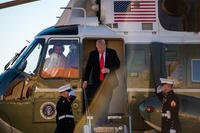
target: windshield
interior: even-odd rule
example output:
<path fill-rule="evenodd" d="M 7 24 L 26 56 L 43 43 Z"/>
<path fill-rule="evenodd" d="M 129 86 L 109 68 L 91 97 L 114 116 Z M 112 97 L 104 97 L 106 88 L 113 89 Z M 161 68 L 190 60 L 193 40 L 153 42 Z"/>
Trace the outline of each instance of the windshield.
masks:
<path fill-rule="evenodd" d="M 44 44 L 45 40 L 43 39 L 35 39 L 29 46 L 25 48 L 25 49 L 19 56 L 12 64 L 9 68 L 13 67 L 18 68 L 19 68 L 25 58 L 27 57 L 31 50 L 35 48 L 38 43 L 43 44 Z"/>
<path fill-rule="evenodd" d="M 75 38 L 68 38 L 64 39 L 52 39 L 49 41 L 46 55 L 42 71 L 41 76 L 45 78 L 79 78 L 79 40 Z"/>

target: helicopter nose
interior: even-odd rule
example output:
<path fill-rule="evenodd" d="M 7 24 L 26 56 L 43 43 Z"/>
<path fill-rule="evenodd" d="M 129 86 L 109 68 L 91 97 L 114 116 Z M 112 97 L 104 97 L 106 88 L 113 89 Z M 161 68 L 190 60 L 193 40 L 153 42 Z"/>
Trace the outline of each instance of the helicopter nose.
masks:
<path fill-rule="evenodd" d="M 139 108 L 140 113 L 144 120 L 148 120 L 146 121 L 150 120 L 154 113 L 155 114 L 156 112 L 158 111 L 156 111 L 159 106 L 160 106 L 158 101 L 156 97 L 152 97 L 148 99 L 147 99 L 140 103 Z"/>
<path fill-rule="evenodd" d="M 139 105 L 139 109 L 140 113 L 144 120 L 149 120 L 151 112 L 153 112 L 153 108 L 150 108 L 149 104 L 148 104 L 147 100 L 145 100 Z"/>

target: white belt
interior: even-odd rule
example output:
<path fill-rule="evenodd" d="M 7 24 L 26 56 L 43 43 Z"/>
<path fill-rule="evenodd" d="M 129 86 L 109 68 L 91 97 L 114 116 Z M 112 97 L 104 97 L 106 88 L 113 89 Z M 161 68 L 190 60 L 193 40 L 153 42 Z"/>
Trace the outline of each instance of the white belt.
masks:
<path fill-rule="evenodd" d="M 59 116 L 58 119 L 59 120 L 66 118 L 74 118 L 74 116 L 72 115 L 61 115 L 63 116 Z"/>

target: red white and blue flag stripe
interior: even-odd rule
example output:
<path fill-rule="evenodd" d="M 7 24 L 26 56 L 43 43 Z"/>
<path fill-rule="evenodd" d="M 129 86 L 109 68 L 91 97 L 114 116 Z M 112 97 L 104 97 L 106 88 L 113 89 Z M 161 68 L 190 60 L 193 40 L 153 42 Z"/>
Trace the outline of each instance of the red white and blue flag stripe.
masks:
<path fill-rule="evenodd" d="M 156 22 L 156 4 L 155 0 L 133 0 L 129 1 L 114 1 L 114 22 Z"/>

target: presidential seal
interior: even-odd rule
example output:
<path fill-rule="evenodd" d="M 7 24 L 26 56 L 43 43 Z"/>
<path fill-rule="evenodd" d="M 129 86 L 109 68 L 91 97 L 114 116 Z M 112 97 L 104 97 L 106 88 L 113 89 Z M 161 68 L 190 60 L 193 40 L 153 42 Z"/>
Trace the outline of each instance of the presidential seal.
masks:
<path fill-rule="evenodd" d="M 55 118 L 56 114 L 56 105 L 52 102 L 47 102 L 43 103 L 40 107 L 40 113 L 43 118 L 49 120 Z"/>

